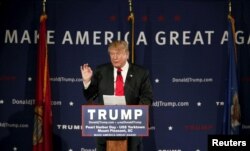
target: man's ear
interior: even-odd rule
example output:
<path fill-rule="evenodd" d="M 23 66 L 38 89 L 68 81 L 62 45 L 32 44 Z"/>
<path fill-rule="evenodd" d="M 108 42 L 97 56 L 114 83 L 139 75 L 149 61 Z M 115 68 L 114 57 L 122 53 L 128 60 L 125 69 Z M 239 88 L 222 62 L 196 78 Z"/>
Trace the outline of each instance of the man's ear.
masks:
<path fill-rule="evenodd" d="M 130 57 L 129 52 L 129 51 L 127 51 L 127 60 L 129 60 L 129 55 Z"/>

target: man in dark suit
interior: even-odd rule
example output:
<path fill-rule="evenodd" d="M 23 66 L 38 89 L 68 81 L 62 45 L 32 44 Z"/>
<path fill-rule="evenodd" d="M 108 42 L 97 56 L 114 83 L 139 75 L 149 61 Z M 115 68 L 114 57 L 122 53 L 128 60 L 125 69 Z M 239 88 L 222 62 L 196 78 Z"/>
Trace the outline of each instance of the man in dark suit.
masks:
<path fill-rule="evenodd" d="M 109 45 L 108 50 L 109 54 L 111 63 L 104 64 L 97 67 L 94 73 L 87 63 L 80 67 L 84 86 L 83 93 L 87 100 L 95 100 L 96 97 L 98 97 L 98 104 L 104 104 L 103 95 L 116 95 L 116 79 L 117 75 L 121 74 L 123 79 L 123 83 L 124 90 L 123 95 L 125 96 L 126 104 L 129 105 L 151 105 L 152 101 L 152 89 L 148 71 L 142 67 L 137 65 L 131 64 L 128 62 L 129 56 L 129 52 L 128 45 L 126 41 L 114 41 Z M 142 139 L 139 137 L 128 137 L 128 151 L 142 151 Z M 106 151 L 106 138 L 101 137 L 97 139 L 97 151 Z M 117 73 L 117 69 L 122 70 L 121 73 Z"/>

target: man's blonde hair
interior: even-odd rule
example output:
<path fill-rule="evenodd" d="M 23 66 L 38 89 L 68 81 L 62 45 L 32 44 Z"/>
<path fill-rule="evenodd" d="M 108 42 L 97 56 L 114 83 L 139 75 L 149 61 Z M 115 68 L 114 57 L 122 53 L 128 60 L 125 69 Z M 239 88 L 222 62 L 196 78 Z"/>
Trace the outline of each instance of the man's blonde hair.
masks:
<path fill-rule="evenodd" d="M 122 40 L 118 40 L 116 41 L 112 41 L 114 42 L 110 43 L 108 47 L 108 51 L 109 51 L 114 48 L 120 50 L 118 51 L 122 50 L 125 50 L 125 52 L 129 52 L 128 43 L 126 41 Z"/>

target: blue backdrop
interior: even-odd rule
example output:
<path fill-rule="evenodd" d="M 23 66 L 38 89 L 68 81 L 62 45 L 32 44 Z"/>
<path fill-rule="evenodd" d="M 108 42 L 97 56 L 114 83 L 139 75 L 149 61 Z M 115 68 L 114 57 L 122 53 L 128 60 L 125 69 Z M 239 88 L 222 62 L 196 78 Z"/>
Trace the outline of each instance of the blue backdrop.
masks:
<path fill-rule="evenodd" d="M 146 151 L 162 151 L 166 150 L 191 151 L 207 151 L 207 135 L 212 134 L 221 134 L 222 127 L 223 111 L 227 87 L 227 61 L 228 57 L 227 40 L 227 28 L 228 0 L 222 0 L 138 0 L 133 2 L 133 6 L 135 17 L 135 62 L 149 69 L 153 87 L 154 96 L 151 115 L 150 136 L 144 138 L 144 147 Z M 82 94 L 82 81 L 80 73 L 80 65 L 87 62 L 92 67 L 108 61 L 107 44 L 114 39 L 128 39 L 130 27 L 128 20 L 129 10 L 128 1 L 122 0 L 47 0 L 46 10 L 48 17 L 47 26 L 50 73 L 52 89 L 53 128 L 54 144 L 55 150 L 76 151 L 85 151 L 95 150 L 95 139 L 81 136 L 81 107 L 86 101 Z M 41 0 L 0 0 L 0 16 L 1 20 L 0 29 L 0 151 L 27 151 L 32 150 L 32 138 L 33 124 L 37 51 L 39 20 L 42 9 Z M 242 132 L 249 135 L 250 123 L 249 103 L 250 97 L 250 60 L 250 2 L 243 0 L 232 0 L 232 12 L 236 22 L 238 56 L 240 76 L 240 100 L 242 115 Z"/>

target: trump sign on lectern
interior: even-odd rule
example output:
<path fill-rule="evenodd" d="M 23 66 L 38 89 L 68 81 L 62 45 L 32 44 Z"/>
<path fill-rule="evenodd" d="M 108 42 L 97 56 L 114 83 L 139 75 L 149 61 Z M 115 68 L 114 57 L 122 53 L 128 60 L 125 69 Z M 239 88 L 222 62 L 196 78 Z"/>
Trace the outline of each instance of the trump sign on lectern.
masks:
<path fill-rule="evenodd" d="M 94 136 L 105 137 L 110 136 L 114 137 L 129 136 L 148 136 L 149 134 L 149 129 L 148 125 L 149 121 L 148 117 L 149 113 L 148 105 L 83 105 L 82 108 L 82 136 Z"/>

